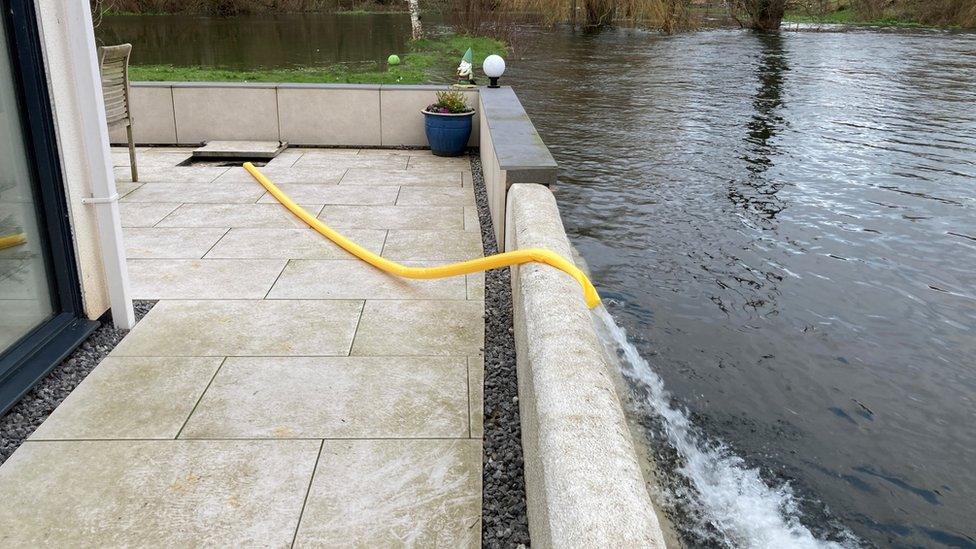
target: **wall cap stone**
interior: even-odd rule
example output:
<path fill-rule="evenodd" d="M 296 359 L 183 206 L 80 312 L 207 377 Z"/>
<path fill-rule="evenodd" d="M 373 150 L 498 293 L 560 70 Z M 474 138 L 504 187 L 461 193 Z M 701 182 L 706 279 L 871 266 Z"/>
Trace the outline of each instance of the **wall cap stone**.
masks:
<path fill-rule="evenodd" d="M 482 108 L 482 116 L 486 117 L 490 135 L 500 169 L 508 171 L 508 184 L 530 182 L 551 185 L 555 183 L 557 164 L 523 107 L 512 87 L 505 86 L 498 88 L 479 88 Z"/>
<path fill-rule="evenodd" d="M 576 281 L 564 273 L 545 265 L 531 263 L 512 268 L 513 299 L 518 379 L 529 527 L 533 547 L 665 547 L 664 537 L 647 489 L 637 454 L 604 352 Z M 572 254 L 553 195 L 545 186 L 515 183 L 508 191 L 506 234 L 507 249 L 547 248 L 572 261 Z"/>

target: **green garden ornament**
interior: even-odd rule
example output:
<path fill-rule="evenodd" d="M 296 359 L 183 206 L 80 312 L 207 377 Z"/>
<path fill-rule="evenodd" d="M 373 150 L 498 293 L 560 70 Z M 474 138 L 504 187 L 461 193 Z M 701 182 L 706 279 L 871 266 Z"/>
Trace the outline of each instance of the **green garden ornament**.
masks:
<path fill-rule="evenodd" d="M 473 76 L 473 50 L 469 47 L 462 58 L 457 70 L 458 81 L 457 84 L 464 86 L 472 86 L 477 84 Z"/>
<path fill-rule="evenodd" d="M 399 65 L 400 64 L 400 60 L 399 56 L 395 54 L 391 54 L 388 58 L 388 65 L 393 66 Z"/>

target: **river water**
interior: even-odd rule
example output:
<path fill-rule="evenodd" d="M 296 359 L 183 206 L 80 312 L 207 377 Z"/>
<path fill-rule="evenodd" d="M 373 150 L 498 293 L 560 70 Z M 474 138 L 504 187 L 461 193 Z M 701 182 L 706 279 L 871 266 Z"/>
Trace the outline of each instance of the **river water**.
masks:
<path fill-rule="evenodd" d="M 569 235 L 588 262 L 616 323 L 625 328 L 645 367 L 628 359 L 633 402 L 661 463 L 668 508 L 688 544 L 776 546 L 775 523 L 798 535 L 864 545 L 976 547 L 976 216 L 976 35 L 935 31 L 786 32 L 767 36 L 736 30 L 711 30 L 669 37 L 627 29 L 584 34 L 558 29 L 525 31 L 523 59 L 510 59 L 504 82 L 514 85 L 561 167 L 557 196 Z M 98 32 L 105 41 L 133 40 L 137 62 L 267 67 L 326 62 L 382 60 L 410 30 L 404 16 L 386 16 L 379 31 L 349 30 L 342 22 L 307 35 L 308 48 L 290 38 L 315 15 L 261 34 L 261 44 L 252 44 L 247 20 L 180 20 L 180 32 L 217 33 L 215 25 L 236 29 L 235 47 L 190 46 L 164 39 L 168 17 L 155 17 L 149 32 L 128 18 L 107 18 Z M 380 35 L 385 42 L 342 49 L 348 33 Z M 709 510 L 735 494 L 751 498 L 749 510 L 724 505 L 725 518 Z M 717 482 L 698 484 L 689 474 L 698 459 L 712 462 L 698 472 Z M 684 440 L 673 438 L 681 417 L 689 419 Z M 730 512 L 747 528 L 726 528 Z"/>

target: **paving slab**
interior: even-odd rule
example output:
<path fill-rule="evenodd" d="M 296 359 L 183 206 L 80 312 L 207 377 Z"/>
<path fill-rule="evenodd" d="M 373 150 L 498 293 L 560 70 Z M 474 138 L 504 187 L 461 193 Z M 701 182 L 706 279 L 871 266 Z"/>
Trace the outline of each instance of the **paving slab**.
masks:
<path fill-rule="evenodd" d="M 484 379 L 485 375 L 484 368 L 484 360 L 483 356 L 467 357 L 467 367 L 469 398 L 470 417 L 469 436 L 475 439 L 482 439 L 484 435 Z"/>
<path fill-rule="evenodd" d="M 303 167 L 336 169 L 363 168 L 397 170 L 406 170 L 408 157 L 391 155 L 375 156 L 344 155 L 340 156 L 321 156 L 312 151 L 308 151 L 294 163 L 293 167 Z"/>
<path fill-rule="evenodd" d="M 424 149 L 404 148 L 362 148 L 359 153 L 361 155 L 376 154 L 387 154 L 403 156 L 434 156 L 432 152 L 429 148 Z"/>
<path fill-rule="evenodd" d="M 106 357 L 69 395 L 31 436 L 31 440 L 80 439 L 172 439 L 177 436 L 223 360 L 219 357 Z"/>
<path fill-rule="evenodd" d="M 400 191 L 396 201 L 396 205 L 431 206 L 453 206 L 476 207 L 474 193 L 467 189 L 457 187 L 404 186 Z"/>
<path fill-rule="evenodd" d="M 199 547 L 288 546 L 292 541 L 321 443 L 307 440 L 278 441 L 74 441 L 26 442 L 0 469 L 0 535 L 6 547 L 125 547 L 130 546 Z"/>
<path fill-rule="evenodd" d="M 355 156 L 365 153 L 377 153 L 382 154 L 387 151 L 383 149 L 364 149 L 353 147 L 344 147 L 342 148 L 310 148 L 292 149 L 304 151 L 302 152 L 308 155 L 310 159 L 322 159 L 339 158 Z"/>
<path fill-rule="evenodd" d="M 483 256 L 482 240 L 480 232 L 458 230 L 452 231 L 406 230 L 391 230 L 388 235 L 383 250 L 382 256 L 396 260 L 414 259 L 433 260 L 467 260 Z"/>
<path fill-rule="evenodd" d="M 219 228 L 125 228 L 123 232 L 126 254 L 126 258 L 155 258 L 172 259 L 176 258 L 193 259 L 202 258 L 227 231 L 227 229 Z"/>
<path fill-rule="evenodd" d="M 225 228 L 307 228 L 306 224 L 285 208 L 277 204 L 183 204 L 155 225 L 159 227 L 202 227 Z M 321 211 L 323 205 L 302 205 L 305 209 L 314 215 Z"/>
<path fill-rule="evenodd" d="M 467 299 L 484 301 L 485 297 L 485 274 L 483 273 L 475 273 L 467 275 Z"/>
<path fill-rule="evenodd" d="M 472 440 L 359 440 L 355 441 L 325 441 L 296 538 L 296 547 L 340 546 L 375 547 L 479 547 L 481 540 L 481 442 Z"/>
<path fill-rule="evenodd" d="M 481 228 L 480 223 L 479 214 L 476 207 L 472 206 L 464 206 L 464 230 L 467 231 L 476 232 L 480 233 Z"/>
<path fill-rule="evenodd" d="M 144 168 L 160 168 L 175 167 L 179 164 L 189 159 L 191 155 L 187 152 L 158 152 L 151 149 L 140 150 L 137 147 L 136 154 L 136 165 L 140 172 Z M 128 168 L 130 164 L 128 149 L 124 149 L 123 151 L 112 151 L 113 167 L 124 167 Z"/>
<path fill-rule="evenodd" d="M 238 203 L 242 204 L 255 203 L 266 191 L 259 185 L 206 183 L 145 183 L 121 199 L 122 203 L 138 202 L 149 203 L 172 202 L 189 203 L 232 204 Z"/>
<path fill-rule="evenodd" d="M 143 183 L 134 182 L 128 181 L 121 181 L 116 183 L 116 192 L 119 194 L 120 198 L 123 197 L 141 186 Z"/>
<path fill-rule="evenodd" d="M 303 149 L 289 148 L 279 154 L 279 155 L 265 163 L 265 168 L 286 167 L 291 167 L 303 154 Z"/>
<path fill-rule="evenodd" d="M 362 148 L 358 150 L 358 154 L 360 157 L 379 156 L 404 156 L 421 155 L 425 152 L 422 150 L 398 149 L 390 148 Z"/>
<path fill-rule="evenodd" d="M 231 230 L 207 253 L 206 258 L 256 258 L 307 259 L 351 259 L 353 256 L 312 229 L 306 228 L 283 229 L 279 228 L 237 228 Z M 342 234 L 361 246 L 377 252 L 381 251 L 387 234 L 387 230 L 357 229 L 345 229 Z"/>
<path fill-rule="evenodd" d="M 212 182 L 230 168 L 224 167 L 202 166 L 170 167 L 141 167 L 137 163 L 139 183 L 159 182 L 178 183 L 207 183 Z M 131 172 L 129 167 L 117 167 L 113 170 L 116 182 L 131 182 Z"/>
<path fill-rule="evenodd" d="M 358 356 L 395 356 L 399 355 L 422 356 L 469 356 L 481 353 L 484 339 L 484 303 L 475 301 L 425 301 L 421 300 L 401 301 L 392 300 L 388 301 L 367 301 L 353 345 L 351 354 Z"/>
<path fill-rule="evenodd" d="M 174 300 L 159 302 L 113 351 L 112 356 L 348 356 L 363 306 L 363 301 L 327 300 L 314 301 L 262 300 Z"/>
<path fill-rule="evenodd" d="M 181 438 L 420 438 L 467 437 L 469 421 L 466 366 L 464 358 L 358 357 L 324 358 L 295 357 L 231 358 L 226 360 L 182 432 Z"/>
<path fill-rule="evenodd" d="M 246 259 L 128 259 L 128 268 L 133 299 L 261 299 L 265 297 L 286 264 L 286 260 Z"/>
<path fill-rule="evenodd" d="M 0 470 L 0 494 L 10 506 L 0 507 L 0 539 L 11 546 L 286 546 L 416 546 L 477 547 L 480 543 L 484 309 L 484 277 L 481 273 L 428 281 L 399 279 L 366 265 L 318 234 L 281 206 L 242 167 L 176 166 L 191 155 L 191 148 L 140 149 L 140 183 L 129 182 L 124 149 L 113 149 L 132 289 L 136 297 L 161 300 Z M 462 160 L 436 158 L 428 151 L 377 149 L 301 149 L 286 150 L 260 169 L 304 207 L 364 247 L 408 265 L 433 265 L 482 254 L 469 164 Z M 33 300 L 4 301 L 21 312 Z M 320 447 L 325 451 L 312 482 Z"/>
<path fill-rule="evenodd" d="M 347 168 L 306 167 L 302 168 L 275 166 L 258 167 L 259 171 L 277 185 L 286 184 L 333 185 L 337 184 L 346 172 Z M 259 188 L 263 188 L 248 171 L 241 167 L 231 167 L 218 178 L 214 183 L 243 183 L 252 184 Z"/>
<path fill-rule="evenodd" d="M 464 276 L 429 280 L 411 280 L 388 274 L 358 259 L 346 260 L 291 260 L 267 295 L 267 299 L 466 299 L 466 285 Z"/>
<path fill-rule="evenodd" d="M 466 155 L 458 157 L 445 157 L 430 155 L 410 155 L 407 169 L 425 168 L 471 170 L 471 164 L 469 159 Z"/>
<path fill-rule="evenodd" d="M 388 229 L 439 229 L 443 230 L 456 229 L 463 230 L 463 208 L 454 206 L 427 207 L 423 206 L 353 206 L 325 205 L 317 217 L 333 228 Z"/>
<path fill-rule="evenodd" d="M 400 188 L 394 185 L 386 186 L 362 187 L 331 185 L 317 185 L 286 183 L 276 184 L 277 187 L 294 201 L 300 204 L 353 205 L 393 205 L 396 201 Z M 257 202 L 279 204 L 276 198 L 269 193 L 265 193 Z"/>
<path fill-rule="evenodd" d="M 121 202 L 119 204 L 122 227 L 152 227 L 172 212 L 182 204 L 180 203 L 135 203 Z"/>
<path fill-rule="evenodd" d="M 427 171 L 419 169 L 408 171 L 393 171 L 386 169 L 364 168 L 350 168 L 345 173 L 338 184 L 343 185 L 370 185 L 377 186 L 388 185 L 395 181 L 398 186 L 430 186 L 461 187 L 462 179 L 462 171 Z"/>

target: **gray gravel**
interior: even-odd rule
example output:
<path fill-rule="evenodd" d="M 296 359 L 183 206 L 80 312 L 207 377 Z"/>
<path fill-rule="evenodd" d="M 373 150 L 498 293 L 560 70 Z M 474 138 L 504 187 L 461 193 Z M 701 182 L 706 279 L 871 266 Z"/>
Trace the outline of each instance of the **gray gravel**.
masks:
<path fill-rule="evenodd" d="M 0 419 L 0 465 L 4 462 L 20 445 L 50 414 L 68 395 L 122 339 L 128 331 L 114 329 L 110 320 L 102 323 L 76 350 L 57 366 L 4 415 Z M 156 301 L 135 301 L 134 306 L 137 320 L 142 318 L 154 305 Z"/>
<path fill-rule="evenodd" d="M 484 547 L 493 548 L 525 546 L 529 545 L 518 398 L 510 269 L 487 271 L 486 282 L 484 425 L 482 542 Z M 495 239 L 487 199 L 480 158 L 477 154 L 471 154 L 471 164 L 485 255 L 497 253 L 498 249 Z"/>

